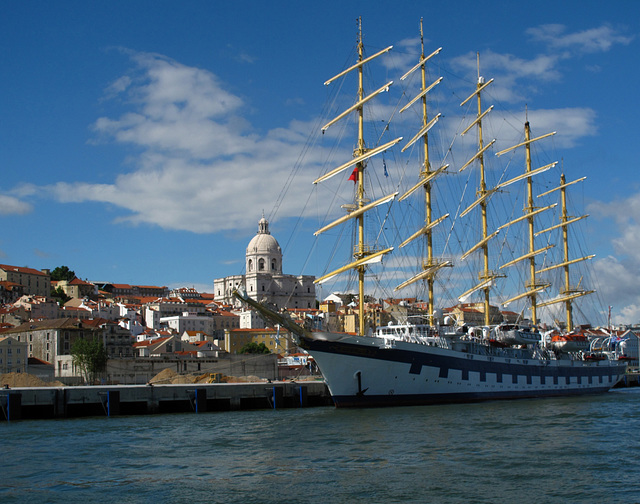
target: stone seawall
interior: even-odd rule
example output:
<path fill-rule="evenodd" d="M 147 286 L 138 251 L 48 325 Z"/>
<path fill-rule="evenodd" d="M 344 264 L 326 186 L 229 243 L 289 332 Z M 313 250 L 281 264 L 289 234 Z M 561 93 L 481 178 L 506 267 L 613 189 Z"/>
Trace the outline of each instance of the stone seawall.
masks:
<path fill-rule="evenodd" d="M 292 408 L 328 405 L 332 403 L 326 384 L 321 381 L 281 382 L 149 385 L 92 386 L 65 387 L 15 388 L 0 390 L 0 420 L 68 418 L 87 416 L 107 416 L 185 412 L 201 413 L 215 411 Z"/>

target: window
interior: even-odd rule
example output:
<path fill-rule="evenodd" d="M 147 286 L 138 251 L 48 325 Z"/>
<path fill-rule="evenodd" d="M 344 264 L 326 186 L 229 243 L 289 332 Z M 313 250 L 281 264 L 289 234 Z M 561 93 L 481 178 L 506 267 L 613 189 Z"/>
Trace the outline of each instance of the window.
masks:
<path fill-rule="evenodd" d="M 260 271 L 264 271 L 265 269 L 265 262 L 263 258 L 260 258 L 259 261 L 259 265 L 258 270 Z"/>
<path fill-rule="evenodd" d="M 273 258 L 271 264 L 271 268 L 274 272 L 276 269 L 276 260 L 274 259 Z"/>
<path fill-rule="evenodd" d="M 253 260 L 251 259 L 249 259 L 248 264 L 248 271 L 253 271 Z"/>

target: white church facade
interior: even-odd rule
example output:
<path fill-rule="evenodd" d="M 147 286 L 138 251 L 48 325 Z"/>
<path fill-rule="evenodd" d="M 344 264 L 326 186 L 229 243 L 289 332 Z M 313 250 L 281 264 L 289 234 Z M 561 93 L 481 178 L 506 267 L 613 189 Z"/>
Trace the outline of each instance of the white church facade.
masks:
<path fill-rule="evenodd" d="M 283 274 L 283 264 L 281 248 L 275 238 L 270 234 L 268 221 L 263 216 L 259 223 L 258 232 L 249 243 L 246 250 L 245 274 L 225 277 L 214 280 L 214 301 L 240 307 L 241 303 L 231 294 L 236 287 L 242 286 L 250 297 L 258 301 L 266 301 L 274 305 L 279 309 L 303 309 L 316 307 L 314 276 L 306 275 L 299 276 Z"/>

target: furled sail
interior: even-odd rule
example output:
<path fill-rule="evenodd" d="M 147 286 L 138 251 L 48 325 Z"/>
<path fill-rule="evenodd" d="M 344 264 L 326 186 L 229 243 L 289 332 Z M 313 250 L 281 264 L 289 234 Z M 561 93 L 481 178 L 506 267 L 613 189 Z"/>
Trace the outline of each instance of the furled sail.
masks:
<path fill-rule="evenodd" d="M 389 194 L 370 202 L 365 195 L 364 173 L 366 166 L 365 161 L 389 149 L 401 141 L 402 137 L 396 138 L 381 145 L 369 148 L 365 145 L 363 122 L 364 116 L 363 107 L 383 92 L 388 91 L 393 81 L 388 82 L 366 96 L 364 90 L 364 68 L 366 64 L 391 50 L 393 46 L 389 46 L 369 57 L 364 58 L 364 46 L 362 40 L 361 24 L 359 28 L 358 53 L 358 61 L 353 65 L 325 82 L 325 86 L 353 71 L 357 71 L 358 79 L 357 98 L 356 102 L 322 127 L 323 132 L 336 123 L 354 113 L 357 115 L 358 127 L 357 147 L 354 151 L 353 158 L 315 180 L 314 185 L 328 180 L 351 167 L 355 166 L 354 175 L 354 180 L 356 184 L 354 204 L 342 205 L 347 210 L 348 214 L 324 226 L 315 233 L 316 236 L 326 231 L 349 221 L 353 221 L 356 227 L 357 242 L 353 256 L 353 261 L 315 280 L 315 283 L 323 283 L 346 271 L 354 270 L 358 272 L 359 314 L 359 332 L 364 335 L 364 275 L 366 266 L 381 261 L 384 255 L 392 251 L 394 247 L 388 247 L 382 250 L 375 250 L 365 244 L 364 219 L 367 212 L 380 205 L 390 202 L 397 196 L 398 192 Z"/>
<path fill-rule="evenodd" d="M 434 280 L 438 270 L 452 265 L 451 261 L 441 261 L 434 258 L 432 231 L 436 226 L 448 218 L 449 213 L 437 218 L 433 218 L 431 187 L 432 181 L 439 175 L 445 172 L 449 165 L 445 164 L 437 169 L 432 171 L 429 150 L 428 132 L 434 127 L 441 117 L 440 112 L 429 120 L 427 102 L 427 94 L 442 81 L 442 76 L 427 86 L 426 62 L 440 52 L 442 48 L 437 49 L 428 56 L 424 57 L 424 40 L 421 20 L 421 55 L 418 63 L 407 72 L 400 80 L 404 80 L 420 68 L 420 91 L 399 111 L 402 113 L 418 102 L 422 104 L 422 124 L 419 130 L 403 148 L 402 153 L 422 138 L 423 163 L 420 170 L 418 182 L 409 189 L 399 200 L 403 201 L 421 187 L 424 189 L 425 221 L 424 225 L 401 243 L 401 248 L 418 238 L 423 237 L 426 242 L 427 258 L 421 263 L 421 270 L 397 286 L 394 291 L 402 289 L 420 280 L 426 280 L 428 295 L 428 312 L 429 316 L 433 315 L 435 306 L 434 297 Z"/>

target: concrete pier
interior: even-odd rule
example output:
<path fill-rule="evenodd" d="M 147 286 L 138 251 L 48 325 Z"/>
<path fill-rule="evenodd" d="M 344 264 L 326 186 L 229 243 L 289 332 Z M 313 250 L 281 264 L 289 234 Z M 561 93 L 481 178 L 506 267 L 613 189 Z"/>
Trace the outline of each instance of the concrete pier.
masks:
<path fill-rule="evenodd" d="M 254 409 L 276 409 L 328 405 L 332 404 L 326 385 L 320 381 L 303 382 L 187 384 L 94 386 L 22 388 L 0 389 L 0 420 L 67 418 L 86 416 L 109 416 L 182 412 L 202 413 L 206 412 Z"/>

